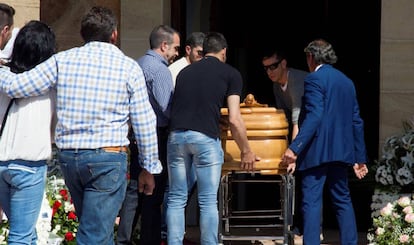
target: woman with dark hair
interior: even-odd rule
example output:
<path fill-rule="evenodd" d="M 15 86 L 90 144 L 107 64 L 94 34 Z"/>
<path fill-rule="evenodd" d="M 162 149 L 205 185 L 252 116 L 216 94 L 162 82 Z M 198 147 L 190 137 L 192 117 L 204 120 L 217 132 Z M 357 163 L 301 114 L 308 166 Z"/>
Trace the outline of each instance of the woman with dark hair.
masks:
<path fill-rule="evenodd" d="M 47 165 L 47 159 L 51 158 L 52 153 L 51 144 L 52 144 L 54 100 L 55 93 L 52 91 L 44 95 L 34 97 L 15 99 L 11 99 L 4 94 L 0 93 L 0 119 L 3 118 L 0 133 L 0 205 L 8 218 L 10 226 L 8 240 L 8 245 L 21 244 L 36 244 L 37 238 L 35 226 L 39 215 L 46 183 Z M 10 62 L 6 65 L 13 73 L 20 73 L 28 70 L 47 59 L 55 53 L 56 47 L 55 34 L 47 25 L 39 21 L 30 21 L 20 30 L 15 40 Z M 0 69 L 7 69 L 5 66 Z"/>

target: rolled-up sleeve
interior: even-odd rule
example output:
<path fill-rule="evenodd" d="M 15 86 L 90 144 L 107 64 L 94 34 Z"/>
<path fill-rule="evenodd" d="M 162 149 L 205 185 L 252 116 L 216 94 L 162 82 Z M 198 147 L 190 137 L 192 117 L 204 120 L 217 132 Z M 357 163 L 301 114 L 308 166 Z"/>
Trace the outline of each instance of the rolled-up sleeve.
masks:
<path fill-rule="evenodd" d="M 130 104 L 131 122 L 134 132 L 139 154 L 139 162 L 142 167 L 153 174 L 161 173 L 162 167 L 158 157 L 158 145 L 156 129 L 156 117 L 148 98 L 148 94 L 143 73 L 142 72 L 141 68 L 137 68 L 132 78 L 131 85 L 131 99 Z"/>

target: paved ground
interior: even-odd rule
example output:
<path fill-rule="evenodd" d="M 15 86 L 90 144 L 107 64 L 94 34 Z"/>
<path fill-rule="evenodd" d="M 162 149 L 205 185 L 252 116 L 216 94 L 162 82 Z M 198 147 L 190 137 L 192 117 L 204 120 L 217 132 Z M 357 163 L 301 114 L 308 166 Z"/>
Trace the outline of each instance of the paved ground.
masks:
<path fill-rule="evenodd" d="M 340 245 L 339 236 L 338 230 L 324 230 L 323 234 L 325 239 L 321 242 L 321 245 Z M 279 240 L 273 241 L 268 240 L 264 241 L 232 241 L 230 245 L 247 245 L 251 244 L 276 245 L 283 244 L 283 241 Z M 187 228 L 186 238 L 191 241 L 198 245 L 199 243 L 199 227 L 195 226 Z M 368 244 L 365 232 L 359 232 L 359 245 L 364 245 Z M 301 237 L 295 237 L 294 245 L 303 245 Z"/>

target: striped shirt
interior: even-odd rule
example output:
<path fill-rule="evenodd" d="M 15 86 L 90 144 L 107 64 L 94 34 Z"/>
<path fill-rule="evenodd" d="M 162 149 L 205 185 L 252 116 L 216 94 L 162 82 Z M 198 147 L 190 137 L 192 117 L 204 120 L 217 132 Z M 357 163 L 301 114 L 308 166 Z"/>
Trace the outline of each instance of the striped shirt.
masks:
<path fill-rule="evenodd" d="M 70 49 L 56 54 L 30 71 L 18 74 L 11 73 L 6 69 L 0 69 L 0 89 L 13 97 L 25 97 L 45 94 L 52 86 L 57 88 L 57 103 L 56 108 L 58 121 L 56 126 L 55 139 L 56 145 L 61 149 L 94 149 L 109 146 L 125 146 L 129 144 L 127 136 L 130 121 L 134 131 L 139 151 L 139 163 L 151 173 L 160 173 L 162 169 L 158 156 L 156 129 L 156 118 L 153 110 L 149 102 L 145 80 L 141 68 L 134 60 L 126 56 L 113 44 L 102 42 L 89 42 L 83 46 Z"/>
<path fill-rule="evenodd" d="M 148 90 L 150 101 L 156 114 L 157 118 L 157 127 L 165 127 L 169 125 L 170 112 L 171 108 L 171 102 L 173 91 L 174 91 L 173 80 L 170 70 L 168 68 L 168 64 L 166 59 L 159 54 L 152 50 L 148 50 L 144 56 L 140 57 L 137 61 L 141 67 L 143 71 L 145 78 Z"/>

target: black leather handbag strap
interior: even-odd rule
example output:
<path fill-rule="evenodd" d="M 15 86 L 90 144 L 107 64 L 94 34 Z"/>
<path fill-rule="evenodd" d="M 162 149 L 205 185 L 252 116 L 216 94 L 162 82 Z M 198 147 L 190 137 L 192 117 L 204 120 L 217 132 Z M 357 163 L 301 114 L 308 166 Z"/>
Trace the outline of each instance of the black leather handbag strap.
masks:
<path fill-rule="evenodd" d="M 8 114 L 8 113 L 10 109 L 12 104 L 13 104 L 14 100 L 14 99 L 15 98 L 11 99 L 5 112 L 1 126 L 0 131 L 0 136 L 1 138 L 4 129 Z"/>

